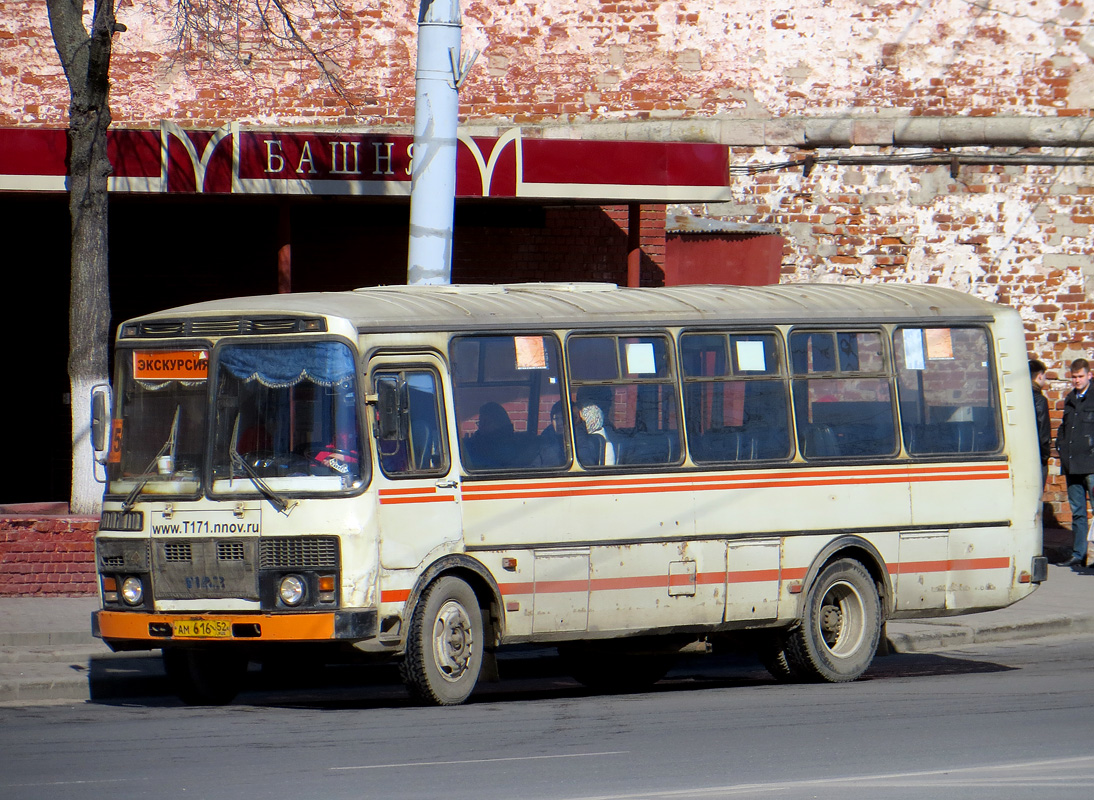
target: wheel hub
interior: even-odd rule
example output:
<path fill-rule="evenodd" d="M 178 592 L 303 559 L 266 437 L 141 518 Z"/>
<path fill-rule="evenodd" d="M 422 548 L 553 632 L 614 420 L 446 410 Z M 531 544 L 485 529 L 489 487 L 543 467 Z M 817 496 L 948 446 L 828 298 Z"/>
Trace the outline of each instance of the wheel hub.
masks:
<path fill-rule="evenodd" d="M 817 622 L 821 639 L 833 656 L 846 657 L 855 652 L 861 643 L 866 631 L 865 614 L 862 598 L 855 587 L 846 581 L 840 581 L 832 585 L 825 594 L 820 607 Z"/>
<path fill-rule="evenodd" d="M 474 645 L 472 628 L 470 619 L 462 605 L 450 600 L 443 605 L 438 613 L 434 630 L 433 645 L 436 664 L 442 676 L 449 681 L 457 681 L 468 668 L 473 652 Z"/>
<path fill-rule="evenodd" d="M 821 615 L 821 628 L 824 640 L 831 646 L 838 638 L 843 624 L 841 611 L 837 606 L 831 605 L 827 605 L 822 608 Z"/>

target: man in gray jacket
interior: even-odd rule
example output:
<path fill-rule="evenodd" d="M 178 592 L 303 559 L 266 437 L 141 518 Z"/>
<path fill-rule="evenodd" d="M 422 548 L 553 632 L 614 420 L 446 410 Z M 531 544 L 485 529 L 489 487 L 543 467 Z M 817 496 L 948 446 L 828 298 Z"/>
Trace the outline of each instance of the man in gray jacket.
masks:
<path fill-rule="evenodd" d="M 1089 392 L 1091 377 L 1089 361 L 1081 358 L 1072 362 L 1070 369 L 1073 389 L 1065 398 L 1063 418 L 1057 434 L 1056 445 L 1060 456 L 1061 470 L 1066 477 L 1068 499 L 1072 515 L 1073 550 L 1071 557 L 1064 566 L 1084 565 L 1087 552 L 1087 535 L 1088 527 L 1087 500 L 1094 490 L 1094 392 Z"/>

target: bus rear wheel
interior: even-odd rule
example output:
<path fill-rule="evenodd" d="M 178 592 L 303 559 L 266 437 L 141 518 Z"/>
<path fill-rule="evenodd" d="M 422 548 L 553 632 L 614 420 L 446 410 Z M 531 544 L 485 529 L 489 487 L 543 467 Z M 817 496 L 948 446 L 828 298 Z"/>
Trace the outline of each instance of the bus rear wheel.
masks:
<path fill-rule="evenodd" d="M 768 641 L 763 642 L 757 650 L 757 654 L 761 663 L 774 678 L 780 682 L 793 682 L 799 678 L 799 674 L 792 664 L 786 652 L 786 644 L 784 638 L 780 636 L 774 636 Z"/>
<path fill-rule="evenodd" d="M 181 701 L 188 705 L 226 705 L 235 698 L 243 686 L 248 666 L 248 659 L 241 653 L 224 649 L 206 649 L 169 647 L 163 649 L 163 660 L 165 671 L 174 691 Z"/>
<path fill-rule="evenodd" d="M 882 628 L 881 602 L 873 579 L 860 562 L 843 558 L 828 565 L 820 573 L 809 590 L 801 623 L 786 638 L 786 661 L 791 670 L 805 678 L 834 682 L 852 681 L 861 676 L 870 665 L 876 651 Z"/>
<path fill-rule="evenodd" d="M 401 666 L 402 677 L 412 696 L 420 702 L 438 705 L 455 705 L 465 701 L 476 685 L 482 666 L 484 639 L 483 619 L 477 596 L 465 581 L 445 575 L 429 586 L 415 609 L 411 623 L 404 657 Z"/>

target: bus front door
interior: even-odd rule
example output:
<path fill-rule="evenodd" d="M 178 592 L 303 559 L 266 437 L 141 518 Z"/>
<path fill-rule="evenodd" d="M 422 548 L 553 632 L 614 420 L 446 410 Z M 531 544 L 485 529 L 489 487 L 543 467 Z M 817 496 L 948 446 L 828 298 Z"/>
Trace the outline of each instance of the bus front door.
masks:
<path fill-rule="evenodd" d="M 450 548 L 456 550 L 462 540 L 462 518 L 458 474 L 453 466 L 446 420 L 442 365 L 436 355 L 376 356 L 370 364 L 371 387 L 384 400 L 376 410 L 376 444 L 378 470 L 375 481 L 379 498 L 380 565 L 385 570 L 417 569 L 429 555 Z"/>

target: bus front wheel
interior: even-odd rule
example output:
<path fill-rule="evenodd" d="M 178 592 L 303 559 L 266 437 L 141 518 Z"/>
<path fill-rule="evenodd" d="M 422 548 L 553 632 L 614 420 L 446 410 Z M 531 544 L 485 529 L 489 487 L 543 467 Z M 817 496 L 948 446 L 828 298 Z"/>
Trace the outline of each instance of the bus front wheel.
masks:
<path fill-rule="evenodd" d="M 482 614 L 476 594 L 465 581 L 446 575 L 430 585 L 419 602 L 413 614 L 401 669 L 404 682 L 414 698 L 422 702 L 439 705 L 461 704 L 470 695 L 476 684 L 482 667 L 484 636 Z"/>
<path fill-rule="evenodd" d="M 822 570 L 809 590 L 801 623 L 787 637 L 785 650 L 789 668 L 803 677 L 833 682 L 852 681 L 861 676 L 870 665 L 877 648 L 882 626 L 881 602 L 873 579 L 860 562 L 843 558 L 830 564 Z"/>

